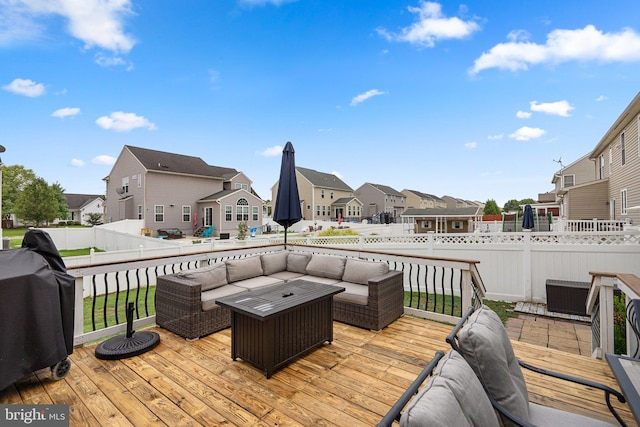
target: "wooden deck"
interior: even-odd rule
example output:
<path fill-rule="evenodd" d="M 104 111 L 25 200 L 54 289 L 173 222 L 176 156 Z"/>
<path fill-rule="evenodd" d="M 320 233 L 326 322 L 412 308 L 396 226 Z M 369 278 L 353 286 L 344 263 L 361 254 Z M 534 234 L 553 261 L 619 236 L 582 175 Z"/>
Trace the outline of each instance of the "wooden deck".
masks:
<path fill-rule="evenodd" d="M 452 327 L 406 316 L 377 333 L 334 322 L 335 341 L 297 360 L 267 379 L 261 372 L 242 361 L 232 361 L 230 357 L 230 329 L 190 342 L 159 328 L 152 329 L 161 334 L 161 345 L 143 355 L 118 361 L 103 361 L 94 357 L 95 346 L 77 348 L 71 356 L 72 368 L 62 381 L 51 381 L 48 370 L 39 371 L 0 392 L 0 403 L 70 404 L 71 426 L 146 426 L 157 425 L 180 426 L 187 425 L 292 426 L 331 425 L 356 427 L 375 425 L 438 349 L 449 350 L 444 338 Z M 548 380 L 526 373 L 531 401 L 614 421 L 609 415 L 601 392 Z M 606 362 L 564 352 L 515 341 L 514 347 L 519 358 L 538 366 L 592 379 L 618 388 Z M 627 406 L 613 402 L 630 425 L 636 425 Z"/>

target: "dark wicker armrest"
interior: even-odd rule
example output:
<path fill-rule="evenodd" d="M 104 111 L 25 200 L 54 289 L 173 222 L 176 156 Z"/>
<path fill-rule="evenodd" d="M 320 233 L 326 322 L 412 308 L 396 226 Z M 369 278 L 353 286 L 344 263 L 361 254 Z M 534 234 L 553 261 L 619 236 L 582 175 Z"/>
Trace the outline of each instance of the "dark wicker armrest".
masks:
<path fill-rule="evenodd" d="M 184 278 L 174 274 L 161 276 L 157 277 L 156 300 L 156 310 L 162 311 L 163 307 L 170 306 L 173 313 L 180 312 L 184 315 L 188 315 L 199 312 L 202 306 L 201 299 L 201 284 L 189 279 Z"/>
<path fill-rule="evenodd" d="M 368 284 L 369 292 L 369 304 L 372 308 L 376 309 L 385 305 L 387 301 L 397 299 L 399 295 L 403 295 L 400 301 L 404 302 L 403 277 L 403 272 L 392 270 L 383 275 L 375 277 L 369 280 Z"/>

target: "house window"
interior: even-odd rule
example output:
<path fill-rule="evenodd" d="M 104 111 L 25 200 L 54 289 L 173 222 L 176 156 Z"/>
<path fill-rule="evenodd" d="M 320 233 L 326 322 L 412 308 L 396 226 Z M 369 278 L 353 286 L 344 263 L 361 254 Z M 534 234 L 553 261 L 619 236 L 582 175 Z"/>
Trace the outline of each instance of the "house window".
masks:
<path fill-rule="evenodd" d="M 307 205 L 306 209 L 309 210 L 311 210 L 311 206 L 309 205 Z"/>
<path fill-rule="evenodd" d="M 248 191 L 248 184 L 240 183 L 235 183 L 234 186 L 235 189 L 243 189 Z"/>
<path fill-rule="evenodd" d="M 620 211 L 622 215 L 627 214 L 627 189 L 623 189 L 622 191 L 621 189 L 621 206 Z"/>
<path fill-rule="evenodd" d="M 324 198 L 325 196 L 325 192 L 323 188 L 321 191 L 321 198 Z"/>
<path fill-rule="evenodd" d="M 609 150 L 609 175 L 613 174 L 612 173 L 613 154 L 613 149 L 610 145 Z"/>
<path fill-rule="evenodd" d="M 316 215 L 319 216 L 320 216 L 320 205 L 317 205 L 317 210 L 316 208 L 317 212 Z"/>
<path fill-rule="evenodd" d="M 575 180 L 575 176 L 573 175 L 563 175 L 563 188 L 570 187 L 575 185 L 574 178 Z"/>
<path fill-rule="evenodd" d="M 122 178 L 122 194 L 127 193 L 128 193 L 129 189 L 129 178 L 128 176 Z"/>
<path fill-rule="evenodd" d="M 463 228 L 462 221 L 453 221 L 452 226 L 453 229 L 461 229 Z"/>
<path fill-rule="evenodd" d="M 432 228 L 432 224 L 430 220 L 423 220 L 421 226 L 421 228 L 429 229 Z"/>
<path fill-rule="evenodd" d="M 322 206 L 322 215 L 325 216 L 326 214 L 326 206 Z"/>
<path fill-rule="evenodd" d="M 232 220 L 232 206 L 230 205 L 226 205 L 225 208 L 225 221 L 227 222 L 231 222 Z"/>
<path fill-rule="evenodd" d="M 182 207 L 182 221 L 185 222 L 190 222 L 191 220 L 191 206 L 187 205 L 186 205 Z"/>
<path fill-rule="evenodd" d="M 626 162 L 626 156 L 625 139 L 625 135 L 623 132 L 621 135 L 620 147 L 621 149 L 621 165 L 623 165 L 624 166 Z"/>
<path fill-rule="evenodd" d="M 254 206 L 253 208 L 252 206 L 252 220 L 254 221 L 258 221 L 259 219 L 259 208 L 258 206 Z"/>
<path fill-rule="evenodd" d="M 142 176 L 143 175 L 139 174 L 137 176 L 137 187 L 140 188 L 142 187 Z"/>
<path fill-rule="evenodd" d="M 143 219 L 143 209 L 142 205 L 138 205 L 137 208 L 137 219 L 139 219 L 139 220 Z"/>
<path fill-rule="evenodd" d="M 604 179 L 605 168 L 604 159 L 604 154 L 601 154 L 599 157 L 599 179 Z"/>
<path fill-rule="evenodd" d="M 164 222 L 164 205 L 155 205 L 154 208 L 155 218 L 155 222 Z"/>
<path fill-rule="evenodd" d="M 330 199 L 334 199 L 334 193 L 332 190 L 330 193 Z"/>
<path fill-rule="evenodd" d="M 249 205 L 247 200 L 243 198 L 242 198 L 237 201 L 236 208 L 236 220 L 239 221 L 248 221 L 249 219 Z"/>

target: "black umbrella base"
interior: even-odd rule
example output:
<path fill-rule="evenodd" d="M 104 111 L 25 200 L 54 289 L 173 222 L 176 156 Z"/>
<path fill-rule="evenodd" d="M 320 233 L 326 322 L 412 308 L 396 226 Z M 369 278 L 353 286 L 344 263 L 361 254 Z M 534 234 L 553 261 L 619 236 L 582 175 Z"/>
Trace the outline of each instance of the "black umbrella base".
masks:
<path fill-rule="evenodd" d="M 100 359 L 111 360 L 116 360 L 136 356 L 144 353 L 152 349 L 158 345 L 160 341 L 159 333 L 146 331 L 132 333 L 130 337 L 125 335 L 113 337 L 108 339 L 97 346 L 95 352 L 96 357 Z"/>

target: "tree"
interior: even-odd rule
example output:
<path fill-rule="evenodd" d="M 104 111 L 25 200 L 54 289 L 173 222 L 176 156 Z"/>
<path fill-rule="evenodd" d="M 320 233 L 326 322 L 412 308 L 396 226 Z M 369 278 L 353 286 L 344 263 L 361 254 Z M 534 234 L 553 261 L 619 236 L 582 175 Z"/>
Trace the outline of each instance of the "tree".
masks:
<path fill-rule="evenodd" d="M 57 216 L 59 212 L 59 204 L 53 186 L 49 186 L 45 180 L 41 178 L 36 178 L 29 184 L 28 184 L 20 194 L 15 204 L 14 212 L 20 221 L 30 226 L 39 227 L 54 220 Z"/>
<path fill-rule="evenodd" d="M 502 212 L 501 211 L 497 204 L 495 200 L 491 199 L 490 199 L 485 202 L 485 206 L 483 211 L 484 215 L 498 215 Z"/>
<path fill-rule="evenodd" d="M 63 187 L 57 182 L 51 186 L 55 194 L 55 197 L 58 204 L 58 211 L 57 218 L 63 220 L 69 219 L 69 210 L 64 193 L 65 191 Z"/>
<path fill-rule="evenodd" d="M 16 203 L 20 195 L 24 190 L 26 186 L 30 184 L 36 179 L 36 176 L 32 169 L 27 169 L 20 165 L 13 165 L 11 166 L 4 166 L 2 172 L 2 214 L 5 216 L 16 213 L 15 208 Z"/>
<path fill-rule="evenodd" d="M 517 199 L 512 199 L 505 203 L 503 210 L 505 212 L 519 211 L 520 209 L 520 203 Z"/>
<path fill-rule="evenodd" d="M 102 221 L 102 214 L 93 212 L 95 213 L 88 213 L 84 215 L 87 217 L 87 222 L 92 226 L 98 225 L 103 222 Z"/>

